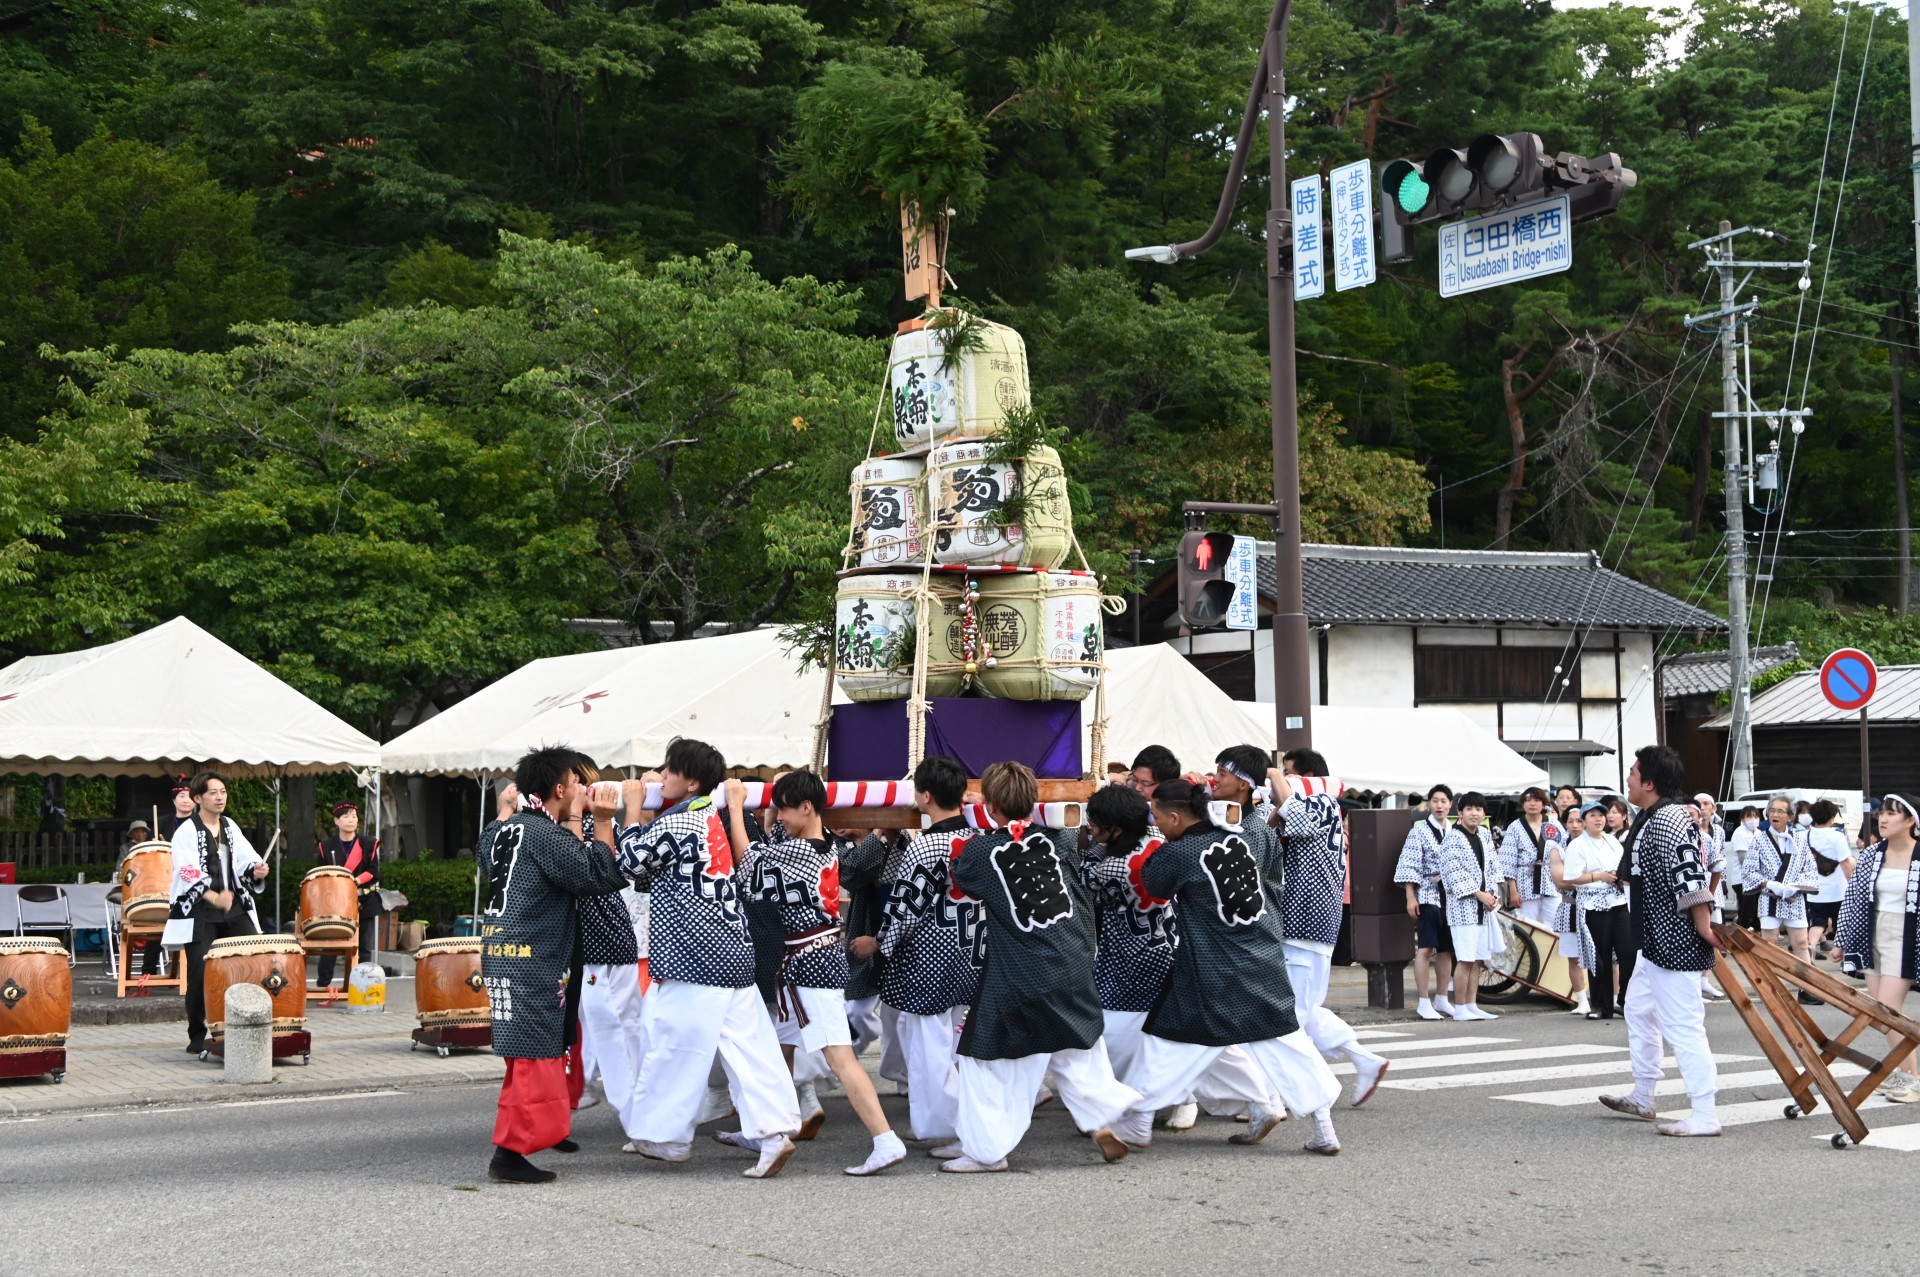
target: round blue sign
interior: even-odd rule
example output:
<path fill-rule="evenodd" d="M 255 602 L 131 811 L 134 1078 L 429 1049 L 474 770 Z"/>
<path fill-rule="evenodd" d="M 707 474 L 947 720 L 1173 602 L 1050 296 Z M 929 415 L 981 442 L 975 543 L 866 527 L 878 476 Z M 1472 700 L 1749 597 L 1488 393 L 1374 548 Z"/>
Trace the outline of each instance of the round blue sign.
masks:
<path fill-rule="evenodd" d="M 1871 700 L 1877 685 L 1877 668 L 1871 658 L 1857 649 L 1839 649 L 1826 658 L 1820 672 L 1820 685 L 1823 695 L 1835 708 L 1849 712 L 1861 709 Z"/>

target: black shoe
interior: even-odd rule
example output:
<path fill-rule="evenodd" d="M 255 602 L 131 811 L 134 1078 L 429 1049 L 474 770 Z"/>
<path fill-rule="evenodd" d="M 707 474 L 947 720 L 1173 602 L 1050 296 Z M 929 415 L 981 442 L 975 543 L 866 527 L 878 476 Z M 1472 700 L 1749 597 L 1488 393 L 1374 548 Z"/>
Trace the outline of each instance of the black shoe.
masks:
<path fill-rule="evenodd" d="M 506 1149 L 497 1147 L 488 1169 L 488 1177 L 495 1182 L 521 1184 L 537 1184 L 551 1182 L 557 1178 L 556 1173 L 536 1167 L 523 1156 Z"/>
<path fill-rule="evenodd" d="M 550 1147 L 550 1151 L 555 1151 L 563 1153 L 577 1153 L 581 1147 L 578 1142 L 565 1138 Z"/>
<path fill-rule="evenodd" d="M 1798 995 L 1798 1000 L 1801 1005 L 1808 1006 L 1822 1006 L 1826 1005 L 1824 1001 L 1813 995 L 1802 990 Z"/>
<path fill-rule="evenodd" d="M 194 1055 L 199 1055 L 206 1051 L 206 1044 L 204 1040 L 191 1041 L 184 1049 L 187 1053 Z"/>

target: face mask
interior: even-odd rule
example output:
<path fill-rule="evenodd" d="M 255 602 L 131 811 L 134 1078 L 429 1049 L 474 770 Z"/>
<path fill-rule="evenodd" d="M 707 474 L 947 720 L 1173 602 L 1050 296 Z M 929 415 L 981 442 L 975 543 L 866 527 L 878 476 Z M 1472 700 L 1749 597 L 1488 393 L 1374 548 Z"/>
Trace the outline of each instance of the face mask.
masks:
<path fill-rule="evenodd" d="M 1756 829 L 1760 822 L 1758 816 L 1751 816 L 1743 819 L 1743 825 L 1746 829 L 1751 830 Z"/>
<path fill-rule="evenodd" d="M 1809 813 L 1802 813 L 1796 818 L 1796 823 L 1804 827 L 1810 827 L 1813 822 Z"/>

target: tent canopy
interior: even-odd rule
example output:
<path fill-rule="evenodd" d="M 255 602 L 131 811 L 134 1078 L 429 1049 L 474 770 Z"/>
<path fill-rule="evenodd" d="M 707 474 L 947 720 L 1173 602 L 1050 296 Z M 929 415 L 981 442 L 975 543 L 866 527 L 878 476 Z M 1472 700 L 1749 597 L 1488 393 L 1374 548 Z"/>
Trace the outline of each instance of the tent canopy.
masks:
<path fill-rule="evenodd" d="M 800 660 L 787 654 L 776 629 L 762 629 L 734 634 L 590 652 L 535 661 L 390 741 L 384 749 L 385 768 L 392 773 L 471 776 L 509 772 L 523 752 L 540 744 L 564 743 L 579 749 L 602 766 L 619 769 L 658 766 L 673 738 L 688 735 L 712 742 L 734 768 L 785 768 L 809 766 L 825 673 L 821 669 L 802 670 Z"/>
<path fill-rule="evenodd" d="M 0 771 L 134 775 L 212 765 L 232 775 L 305 775 L 379 766 L 380 745 L 182 616 L 142 633 L 95 649 L 18 660 L 0 672 Z"/>
<path fill-rule="evenodd" d="M 1315 748 L 1327 759 L 1331 772 L 1343 779 L 1349 790 L 1372 793 L 1424 793 L 1433 783 L 1444 782 L 1457 792 L 1511 793 L 1548 784 L 1550 776 L 1458 710 L 1443 707 L 1391 708 L 1316 706 L 1312 711 Z M 1251 730 L 1258 730 L 1257 743 L 1271 747 L 1276 738 L 1276 718 L 1272 703 L 1238 702 Z"/>

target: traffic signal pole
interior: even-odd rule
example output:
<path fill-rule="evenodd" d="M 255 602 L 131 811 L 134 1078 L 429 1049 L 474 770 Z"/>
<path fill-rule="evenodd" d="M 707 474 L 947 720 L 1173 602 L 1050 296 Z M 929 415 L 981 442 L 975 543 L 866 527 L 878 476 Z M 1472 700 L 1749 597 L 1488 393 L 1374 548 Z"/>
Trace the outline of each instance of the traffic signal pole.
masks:
<path fill-rule="evenodd" d="M 1311 746 L 1310 652 L 1301 557 L 1296 355 L 1291 213 L 1286 169 L 1284 64 L 1292 0 L 1275 1 L 1215 219 L 1200 239 L 1176 245 L 1130 250 L 1128 258 L 1170 264 L 1196 257 L 1214 246 L 1231 223 L 1260 111 L 1265 108 L 1269 130 L 1270 200 L 1266 229 L 1269 306 L 1269 338 L 1276 596 L 1271 630 L 1277 752 Z"/>

